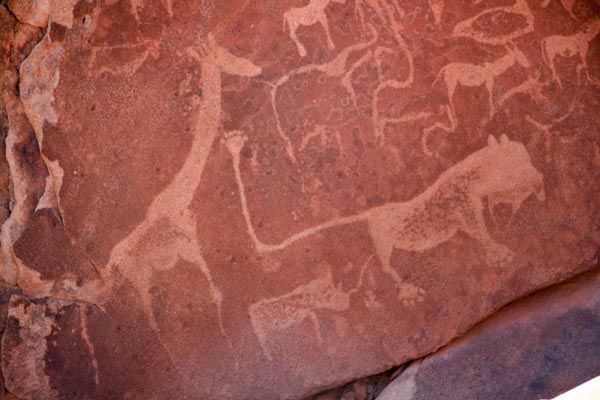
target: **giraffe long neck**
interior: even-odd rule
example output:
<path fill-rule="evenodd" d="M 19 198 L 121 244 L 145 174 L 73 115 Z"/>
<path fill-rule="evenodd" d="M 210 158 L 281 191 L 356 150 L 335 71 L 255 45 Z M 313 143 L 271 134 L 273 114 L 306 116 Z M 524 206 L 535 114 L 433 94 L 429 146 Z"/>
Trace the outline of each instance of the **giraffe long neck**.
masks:
<path fill-rule="evenodd" d="M 156 203 L 156 211 L 166 212 L 186 209 L 192 201 L 195 190 L 199 183 L 214 141 L 218 133 L 221 111 L 221 72 L 219 67 L 209 60 L 201 62 L 202 76 L 202 103 L 192 123 L 192 131 L 194 136 L 190 151 L 182 167 L 168 186 L 158 197 Z"/>

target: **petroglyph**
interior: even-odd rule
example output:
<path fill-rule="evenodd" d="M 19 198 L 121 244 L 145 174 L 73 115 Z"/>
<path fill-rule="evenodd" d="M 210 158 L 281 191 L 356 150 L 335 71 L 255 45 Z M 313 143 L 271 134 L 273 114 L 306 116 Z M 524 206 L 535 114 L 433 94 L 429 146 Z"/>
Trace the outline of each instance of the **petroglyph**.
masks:
<path fill-rule="evenodd" d="M 479 65 L 458 62 L 454 62 L 447 64 L 441 68 L 433 84 L 436 84 L 438 80 L 443 79 L 446 86 L 449 104 L 454 116 L 456 116 L 453 104 L 453 97 L 458 84 L 469 87 L 476 87 L 484 85 L 488 93 L 489 111 L 490 118 L 494 111 L 493 91 L 495 78 L 502 74 L 516 64 L 528 69 L 530 65 L 525 55 L 518 49 L 514 46 L 507 46 L 507 54 L 491 62 L 484 63 Z"/>
<path fill-rule="evenodd" d="M 562 6 L 574 20 L 578 19 L 576 15 L 575 15 L 573 11 L 576 1 L 577 0 L 560 0 L 560 2 Z M 544 0 L 542 3 L 542 7 L 544 7 L 544 8 L 548 6 L 550 2 L 550 0 Z"/>
<path fill-rule="evenodd" d="M 256 336 L 266 357 L 272 361 L 272 355 L 267 342 L 271 332 L 285 330 L 300 325 L 306 318 L 311 322 L 319 345 L 323 344 L 323 336 L 317 314 L 317 310 L 332 311 L 339 313 L 347 310 L 350 306 L 351 296 L 359 291 L 363 284 L 364 273 L 367 265 L 372 258 L 371 256 L 361 267 L 356 285 L 348 291 L 343 291 L 341 281 L 338 285 L 334 284 L 330 267 L 326 265 L 324 270 L 318 278 L 281 296 L 260 300 L 249 307 L 250 318 Z"/>
<path fill-rule="evenodd" d="M 109 73 L 113 75 L 129 77 L 134 75 L 144 64 L 150 58 L 158 59 L 159 55 L 159 42 L 152 40 L 147 40 L 139 43 L 133 43 L 111 46 L 100 46 L 94 47 L 88 65 L 88 69 L 95 69 L 100 73 Z M 115 67 L 108 67 L 101 64 L 98 60 L 106 59 L 110 60 L 126 58 L 131 58 L 132 55 L 136 55 L 131 60 Z"/>
<path fill-rule="evenodd" d="M 509 199 L 512 204 L 520 205 L 523 200 L 534 192 L 541 201 L 544 197 L 543 176 L 531 163 L 530 157 L 524 145 L 510 140 L 504 134 L 499 142 L 489 135 L 487 145 L 446 171 L 426 190 L 409 201 L 384 204 L 354 215 L 337 218 L 294 234 L 277 244 L 265 243 L 259 239 L 252 223 L 240 170 L 240 152 L 247 138 L 239 132 L 228 137 L 226 143 L 232 157 L 243 214 L 249 234 L 259 252 L 264 253 L 282 250 L 296 242 L 329 228 L 359 222 L 366 222 L 383 270 L 393 278 L 399 290 L 399 298 L 407 305 L 422 297 L 422 290 L 403 281 L 389 262 L 394 248 L 410 251 L 421 252 L 434 248 L 452 237 L 459 231 L 465 232 L 484 246 L 489 264 L 501 264 L 511 259 L 512 251 L 491 237 L 484 220 L 482 198 Z"/>
<path fill-rule="evenodd" d="M 440 26 L 443 12 L 445 4 L 444 5 L 444 0 L 429 0 L 429 6 L 434 16 L 435 21 L 438 26 Z"/>
<path fill-rule="evenodd" d="M 365 16 L 368 14 L 368 10 L 372 10 L 375 14 L 380 22 L 382 27 L 390 34 L 398 46 L 399 51 L 405 59 L 408 65 L 408 71 L 404 80 L 390 79 L 384 78 L 381 68 L 381 56 L 387 53 L 394 55 L 399 52 L 386 46 L 379 46 L 375 51 L 374 56 L 377 66 L 379 83 L 373 93 L 372 98 L 373 127 L 375 136 L 381 141 L 383 141 L 383 125 L 379 119 L 379 114 L 378 105 L 381 92 L 387 89 L 405 89 L 410 87 L 414 80 L 414 65 L 413 56 L 406 42 L 400 33 L 403 28 L 402 19 L 406 16 L 404 11 L 397 3 L 386 0 L 357 0 L 355 3 L 355 12 L 360 20 L 364 31 L 366 22 Z"/>
<path fill-rule="evenodd" d="M 570 116 L 572 110 L 569 110 L 567 113 L 559 117 L 552 118 L 548 123 L 543 123 L 534 119 L 529 115 L 525 115 L 525 120 L 530 124 L 536 128 L 538 132 L 542 132 L 542 135 L 539 134 L 534 136 L 530 141 L 529 146 L 535 146 L 542 141 L 545 152 L 545 160 L 546 164 L 550 164 L 553 160 L 552 143 L 553 134 L 551 133 L 555 126 Z"/>
<path fill-rule="evenodd" d="M 372 52 L 368 51 L 360 58 L 347 68 L 348 59 L 352 53 L 364 50 L 371 46 L 377 41 L 378 37 L 376 29 L 371 25 L 369 25 L 370 37 L 368 40 L 347 46 L 337 55 L 330 61 L 320 64 L 308 64 L 292 70 L 278 79 L 275 83 L 264 82 L 273 87 L 271 88 L 271 104 L 275 118 L 278 134 L 285 143 L 287 155 L 294 163 L 298 162 L 290 139 L 283 129 L 277 105 L 277 96 L 279 88 L 286 83 L 289 82 L 292 77 L 315 72 L 321 73 L 328 77 L 335 78 L 341 78 L 341 84 L 347 91 L 353 102 L 356 104 L 356 94 L 352 85 L 352 75 L 355 70 L 372 56 Z"/>
<path fill-rule="evenodd" d="M 380 118 L 377 113 L 373 112 L 377 115 L 377 121 L 376 132 L 380 132 L 379 135 L 382 138 L 384 129 L 387 124 L 399 124 L 414 123 L 418 121 L 430 118 L 434 113 L 427 111 L 423 111 L 419 112 L 409 112 L 404 114 L 397 117 L 390 117 Z M 394 148 L 390 147 L 388 150 L 395 152 Z M 400 157 L 395 157 L 398 159 Z"/>
<path fill-rule="evenodd" d="M 309 4 L 303 7 L 293 7 L 284 12 L 283 16 L 284 24 L 284 29 L 287 24 L 290 37 L 295 43 L 301 57 L 305 57 L 307 53 L 304 46 L 297 35 L 297 29 L 302 26 L 310 26 L 319 23 L 324 30 L 326 35 L 327 45 L 328 49 L 333 50 L 335 45 L 331 36 L 329 24 L 325 10 L 330 2 L 345 4 L 347 0 L 310 0 Z"/>
<path fill-rule="evenodd" d="M 387 47 L 379 46 L 375 51 L 375 57 L 378 75 L 378 79 L 379 83 L 373 92 L 372 101 L 373 126 L 375 137 L 381 140 L 385 139 L 383 131 L 388 120 L 382 120 L 379 115 L 379 101 L 381 92 L 387 89 L 405 89 L 410 87 L 414 81 L 412 66 L 412 56 L 407 48 L 403 50 L 405 54 L 409 54 L 409 58 L 406 59 L 409 63 L 409 73 L 404 81 L 400 81 L 395 79 L 384 79 L 384 77 L 381 65 L 381 56 L 386 53 L 394 55 L 397 52 Z"/>
<path fill-rule="evenodd" d="M 202 73 L 202 89 L 203 101 L 197 100 L 198 111 L 193 123 L 194 139 L 188 156 L 183 166 L 171 182 L 153 201 L 147 211 L 145 219 L 124 239 L 114 247 L 106 268 L 102 271 L 106 281 L 113 282 L 108 276 L 114 267 L 133 285 L 139 294 L 141 302 L 153 328 L 161 332 L 154 316 L 150 291 L 153 271 L 157 269 L 169 269 L 175 266 L 178 260 L 186 260 L 197 266 L 205 277 L 209 286 L 209 294 L 217 309 L 221 333 L 230 341 L 223 326 L 222 313 L 222 294 L 216 285 L 202 253 L 198 239 L 195 217 L 189 209 L 194 195 L 194 190 L 199 184 L 212 144 L 217 136 L 221 114 L 221 74 L 225 73 L 233 75 L 251 77 L 261 74 L 261 68 L 246 59 L 235 56 L 216 44 L 213 34 L 208 34 L 206 41 L 195 48 L 189 48 L 189 54 L 199 62 Z"/>
<path fill-rule="evenodd" d="M 516 0 L 514 4 L 510 6 L 501 6 L 487 9 L 468 19 L 461 22 L 454 26 L 452 36 L 457 37 L 468 37 L 482 44 L 499 45 L 506 44 L 527 33 L 534 31 L 534 16 L 526 0 Z M 478 19 L 490 17 L 497 13 L 516 14 L 522 15 L 525 19 L 525 26 L 515 28 L 512 32 L 501 35 L 492 35 L 476 29 Z"/>
<path fill-rule="evenodd" d="M 595 20 L 587 25 L 583 31 L 569 36 L 555 35 L 549 36 L 541 40 L 542 52 L 544 61 L 551 71 L 553 80 L 557 82 L 562 89 L 562 82 L 559 75 L 556 70 L 555 63 L 556 56 L 569 57 L 578 56 L 581 60 L 577 65 L 576 69 L 578 78 L 582 70 L 585 70 L 588 81 L 593 81 L 589 74 L 587 59 L 587 55 L 590 43 L 600 31 L 600 20 Z"/>
<path fill-rule="evenodd" d="M 140 8 L 143 7 L 145 2 L 152 4 L 152 2 L 148 2 L 145 0 L 129 0 L 130 4 L 130 9 L 137 22 L 140 22 L 139 11 Z M 162 0 L 166 9 L 169 17 L 173 17 L 173 0 Z"/>
<path fill-rule="evenodd" d="M 327 145 L 331 142 L 331 136 L 335 136 L 334 137 L 339 148 L 342 150 L 343 148 L 341 137 L 337 131 L 332 135 L 330 131 L 326 126 L 321 124 L 317 124 L 314 129 L 314 130 L 308 133 L 304 136 L 300 145 L 300 151 L 302 151 L 307 147 L 309 143 L 315 139 L 318 139 L 321 147 L 325 147 Z"/>
<path fill-rule="evenodd" d="M 399 6 L 398 2 L 394 2 L 389 0 L 355 0 L 355 12 L 359 17 L 364 29 L 365 21 L 365 16 L 368 12 L 366 7 L 369 7 L 378 17 L 385 28 L 393 34 L 393 30 L 399 32 L 403 27 L 401 22 L 405 15 L 404 10 Z"/>
<path fill-rule="evenodd" d="M 516 86 L 508 90 L 503 94 L 500 97 L 496 102 L 494 113 L 501 109 L 510 98 L 518 94 L 526 94 L 536 101 L 548 101 L 548 97 L 543 93 L 544 86 L 540 79 L 540 73 L 536 70 L 533 77 L 528 78 L 527 80 Z"/>
<path fill-rule="evenodd" d="M 442 107 L 442 114 L 446 116 L 448 123 L 440 122 L 439 121 L 430 126 L 426 127 L 423 131 L 421 138 L 422 152 L 428 156 L 434 156 L 434 153 L 429 149 L 428 140 L 431 133 L 438 129 L 449 133 L 455 131 L 457 126 L 457 121 L 455 116 L 449 105 L 447 105 Z"/>

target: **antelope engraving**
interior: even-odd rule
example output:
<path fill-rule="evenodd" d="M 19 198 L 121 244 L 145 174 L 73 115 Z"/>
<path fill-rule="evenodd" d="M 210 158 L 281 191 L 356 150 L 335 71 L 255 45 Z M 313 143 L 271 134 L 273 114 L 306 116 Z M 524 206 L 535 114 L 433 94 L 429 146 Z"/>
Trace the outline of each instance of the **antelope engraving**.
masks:
<path fill-rule="evenodd" d="M 352 295 L 360 290 L 363 284 L 365 266 L 370 259 L 361 267 L 357 284 L 353 288 L 346 292 L 342 290 L 341 283 L 337 285 L 334 284 L 331 271 L 329 267 L 316 279 L 281 296 L 260 300 L 249 307 L 249 312 L 252 325 L 264 354 L 271 361 L 272 357 L 268 344 L 268 337 L 271 331 L 281 331 L 299 325 L 307 318 L 312 324 L 318 344 L 323 344 L 323 339 L 320 325 L 316 310 L 325 310 L 343 312 L 349 308 Z"/>
<path fill-rule="evenodd" d="M 554 63 L 557 56 L 568 57 L 578 56 L 581 60 L 577 67 L 577 72 L 578 78 L 581 71 L 585 69 L 588 80 L 591 80 L 589 73 L 587 62 L 587 55 L 590 43 L 600 32 L 600 20 L 595 20 L 586 26 L 584 31 L 567 36 L 557 35 L 553 35 L 543 38 L 541 44 L 544 61 L 550 69 L 552 73 L 552 77 L 559 85 L 562 89 L 562 82 L 559 75 L 556 70 Z"/>
<path fill-rule="evenodd" d="M 490 118 L 494 110 L 493 91 L 495 78 L 502 74 L 516 64 L 528 69 L 530 65 L 525 55 L 514 46 L 507 47 L 508 53 L 492 62 L 487 62 L 479 65 L 457 62 L 452 62 L 442 67 L 433 83 L 434 85 L 441 78 L 445 83 L 449 103 L 454 115 L 453 97 L 458 84 L 469 87 L 476 87 L 484 85 L 488 93 L 489 111 Z"/>
<path fill-rule="evenodd" d="M 307 53 L 304 46 L 297 36 L 297 29 L 301 26 L 310 26 L 319 23 L 325 31 L 327 41 L 327 45 L 330 50 L 334 49 L 335 45 L 331 36 L 329 25 L 325 10 L 331 1 L 342 4 L 346 4 L 346 0 L 311 0 L 309 4 L 303 7 L 293 7 L 284 12 L 283 16 L 284 22 L 284 30 L 287 23 L 290 36 L 297 46 L 300 56 L 304 57 Z"/>
<path fill-rule="evenodd" d="M 294 234 L 277 244 L 265 243 L 259 239 L 252 223 L 240 170 L 240 152 L 247 138 L 238 130 L 227 135 L 225 144 L 231 154 L 243 213 L 249 235 L 260 253 L 280 251 L 298 241 L 330 228 L 353 223 L 366 222 L 378 257 L 384 271 L 392 277 L 399 290 L 399 297 L 406 305 L 420 300 L 423 290 L 403 281 L 389 262 L 394 248 L 408 251 L 421 252 L 431 249 L 450 239 L 459 231 L 464 232 L 482 244 L 486 251 L 488 263 L 492 265 L 504 263 L 512 258 L 512 251 L 492 238 L 486 226 L 483 211 L 483 197 L 493 200 L 509 199 L 515 213 L 524 199 L 535 193 L 539 200 L 544 200 L 543 175 L 533 166 L 528 152 L 524 144 L 509 140 L 506 135 L 502 135 L 499 142 L 492 136 L 488 136 L 488 145 L 472 154 L 446 171 L 426 190 L 409 201 L 389 203 L 369 209 L 358 214 L 337 218 Z"/>

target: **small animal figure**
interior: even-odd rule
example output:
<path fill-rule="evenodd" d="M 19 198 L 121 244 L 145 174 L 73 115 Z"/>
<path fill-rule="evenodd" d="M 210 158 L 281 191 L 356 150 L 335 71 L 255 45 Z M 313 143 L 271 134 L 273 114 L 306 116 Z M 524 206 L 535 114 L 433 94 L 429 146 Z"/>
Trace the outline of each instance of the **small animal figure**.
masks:
<path fill-rule="evenodd" d="M 552 35 L 544 38 L 541 43 L 542 47 L 542 53 L 546 64 L 551 70 L 553 79 L 562 87 L 562 82 L 555 68 L 555 60 L 557 56 L 568 57 L 578 56 L 581 61 L 577 66 L 577 72 L 578 78 L 580 72 L 585 69 L 588 79 L 590 79 L 587 61 L 587 54 L 590 43 L 600 31 L 600 20 L 595 20 L 586 26 L 583 31 L 568 36 L 556 35 Z"/>
<path fill-rule="evenodd" d="M 286 23 L 289 29 L 290 36 L 297 46 L 300 56 L 303 57 L 307 54 L 306 49 L 297 36 L 297 29 L 301 26 L 309 26 L 318 23 L 322 26 L 325 32 L 327 40 L 327 45 L 330 50 L 334 49 L 335 45 L 332 39 L 328 21 L 325 13 L 325 9 L 331 1 L 338 3 L 345 4 L 347 0 L 311 0 L 309 4 L 303 7 L 293 7 L 284 12 L 283 18 L 284 20 L 284 30 Z"/>
<path fill-rule="evenodd" d="M 525 55 L 518 49 L 514 46 L 507 46 L 507 54 L 491 62 L 487 62 L 479 65 L 457 62 L 450 63 L 441 68 L 436 79 L 433 84 L 434 84 L 441 78 L 443 79 L 447 90 L 448 100 L 454 115 L 455 116 L 452 100 L 458 83 L 463 86 L 474 87 L 484 85 L 488 93 L 488 97 L 490 118 L 494 110 L 493 91 L 495 78 L 502 74 L 514 65 L 518 64 L 525 68 L 529 68 L 530 65 Z"/>

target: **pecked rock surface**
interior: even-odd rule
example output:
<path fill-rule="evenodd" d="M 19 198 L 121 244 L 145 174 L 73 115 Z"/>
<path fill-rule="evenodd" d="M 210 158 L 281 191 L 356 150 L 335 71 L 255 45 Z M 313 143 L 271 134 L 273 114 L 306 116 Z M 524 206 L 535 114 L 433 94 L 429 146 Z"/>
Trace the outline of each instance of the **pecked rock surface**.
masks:
<path fill-rule="evenodd" d="M 2 226 L 2 278 L 24 292 L 11 298 L 1 360 L 8 390 L 22 399 L 300 398 L 360 377 L 377 373 L 435 351 L 510 301 L 593 268 L 598 263 L 599 231 L 600 11 L 595 1 L 459 1 L 317 0 L 304 1 L 50 0 L 8 3 L 2 18 L 10 19 L 9 46 L 2 92 L 8 130 L 5 145 L 11 180 L 11 214 Z"/>
<path fill-rule="evenodd" d="M 600 371 L 600 276 L 597 272 L 592 274 L 585 274 L 572 281 L 531 297 L 502 311 L 445 349 L 411 365 L 381 393 L 377 400 L 498 399 L 529 399 L 552 398 L 597 376 Z"/>

